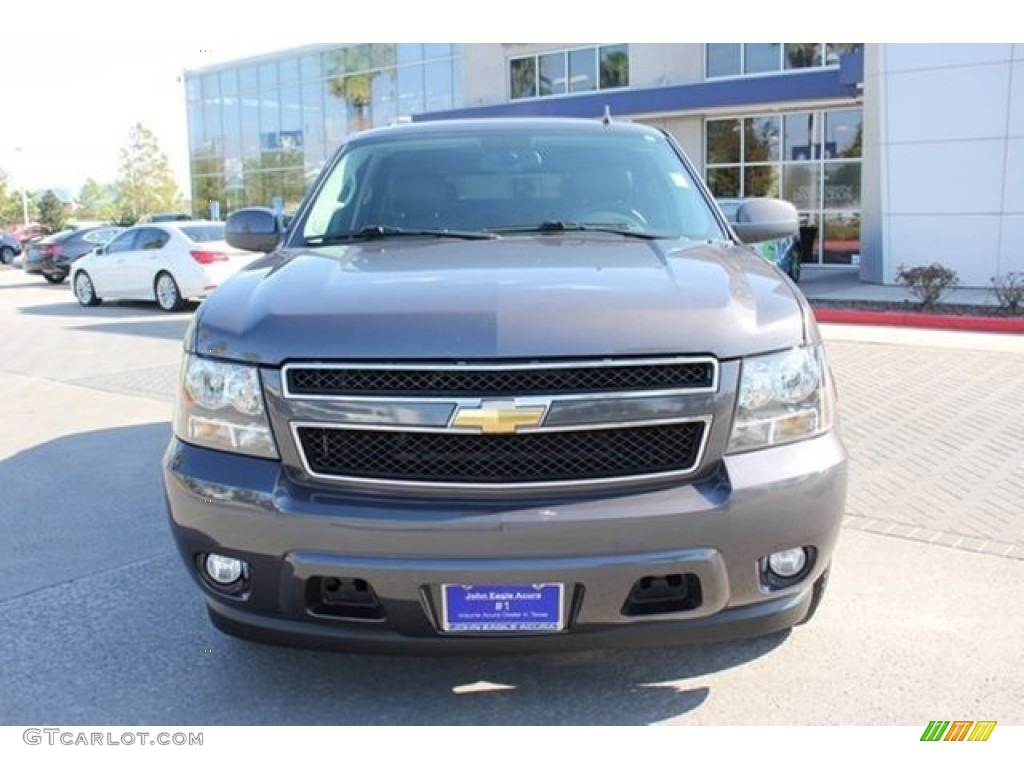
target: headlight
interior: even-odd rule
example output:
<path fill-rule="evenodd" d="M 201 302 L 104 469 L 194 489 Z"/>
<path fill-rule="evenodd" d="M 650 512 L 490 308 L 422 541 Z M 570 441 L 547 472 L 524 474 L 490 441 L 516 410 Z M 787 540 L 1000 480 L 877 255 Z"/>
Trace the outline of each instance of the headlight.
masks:
<path fill-rule="evenodd" d="M 188 354 L 184 358 L 181 386 L 175 410 L 174 429 L 177 436 L 185 442 L 216 449 L 275 459 L 278 454 L 264 406 L 258 371 L 255 367 L 201 358 Z"/>
<path fill-rule="evenodd" d="M 831 428 L 833 419 L 833 391 L 821 347 L 803 347 L 772 354 L 747 358 L 742 361 L 738 400 L 728 452 L 734 453 L 787 443 L 820 435 Z"/>

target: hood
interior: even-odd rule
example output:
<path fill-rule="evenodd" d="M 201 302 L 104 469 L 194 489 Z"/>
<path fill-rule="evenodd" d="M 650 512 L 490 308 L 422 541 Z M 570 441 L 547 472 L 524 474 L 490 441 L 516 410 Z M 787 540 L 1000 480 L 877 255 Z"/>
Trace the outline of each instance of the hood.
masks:
<path fill-rule="evenodd" d="M 473 241 L 405 239 L 274 253 L 258 261 L 222 285 L 196 312 L 194 346 L 197 351 L 224 358 L 276 366 L 289 360 L 367 359 L 524 359 L 704 353 L 724 359 L 799 345 L 804 339 L 803 301 L 779 272 L 742 246 L 681 241 L 645 241 L 600 235 L 560 235 Z"/>

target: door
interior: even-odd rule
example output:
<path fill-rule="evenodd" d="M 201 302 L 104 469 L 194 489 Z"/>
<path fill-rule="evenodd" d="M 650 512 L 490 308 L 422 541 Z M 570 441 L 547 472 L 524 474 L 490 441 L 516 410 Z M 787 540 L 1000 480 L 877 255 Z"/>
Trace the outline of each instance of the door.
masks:
<path fill-rule="evenodd" d="M 121 257 L 120 271 L 123 279 L 123 297 L 137 299 L 150 300 L 154 298 L 154 284 L 155 276 L 161 267 L 164 255 L 163 250 L 170 239 L 170 234 L 160 227 L 139 227 L 131 250 L 123 253 Z"/>
<path fill-rule="evenodd" d="M 104 298 L 119 298 L 124 295 L 125 283 L 123 271 L 125 255 L 133 249 L 138 229 L 129 229 L 119 235 L 106 245 L 102 253 L 91 259 L 87 270 L 93 282 L 97 295 Z"/>

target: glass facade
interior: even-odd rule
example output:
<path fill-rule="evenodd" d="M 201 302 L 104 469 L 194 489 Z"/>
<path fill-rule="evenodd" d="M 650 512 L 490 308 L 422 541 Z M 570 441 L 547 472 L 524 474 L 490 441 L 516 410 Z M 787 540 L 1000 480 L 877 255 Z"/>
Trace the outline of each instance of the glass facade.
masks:
<path fill-rule="evenodd" d="M 507 69 L 510 100 L 514 100 L 629 87 L 630 81 L 630 63 L 629 46 L 625 44 L 583 47 L 548 52 L 509 59 Z"/>
<path fill-rule="evenodd" d="M 814 240 L 809 262 L 828 264 L 853 264 L 858 262 L 860 249 L 862 111 L 858 108 L 845 108 L 706 119 L 705 170 L 708 186 L 716 197 L 735 198 L 765 196 L 780 197 L 794 203 L 801 215 L 802 225 L 813 228 Z"/>
<path fill-rule="evenodd" d="M 816 43 L 796 44 L 792 43 L 715 43 L 705 45 L 705 74 L 707 79 L 789 71 L 799 69 L 827 67 L 838 65 L 840 55 L 862 44 Z"/>
<path fill-rule="evenodd" d="M 193 209 L 197 216 L 208 216 L 210 201 L 219 201 L 221 214 L 246 205 L 271 205 L 279 198 L 284 210 L 295 208 L 329 155 L 352 132 L 383 125 L 420 113 L 461 108 L 463 90 L 460 46 L 451 44 L 358 44 L 287 52 L 256 62 L 186 74 L 185 88 L 187 103 Z"/>

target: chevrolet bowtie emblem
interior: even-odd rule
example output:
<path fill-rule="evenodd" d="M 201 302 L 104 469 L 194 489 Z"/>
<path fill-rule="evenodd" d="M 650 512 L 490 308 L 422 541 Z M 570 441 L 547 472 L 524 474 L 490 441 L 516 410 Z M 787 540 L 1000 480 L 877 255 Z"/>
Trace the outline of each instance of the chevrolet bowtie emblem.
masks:
<path fill-rule="evenodd" d="M 459 406 L 451 422 L 453 427 L 474 428 L 485 434 L 512 434 L 522 427 L 538 426 L 543 420 L 545 413 L 545 406 L 519 406 L 511 402 L 483 402 L 480 407 Z"/>

